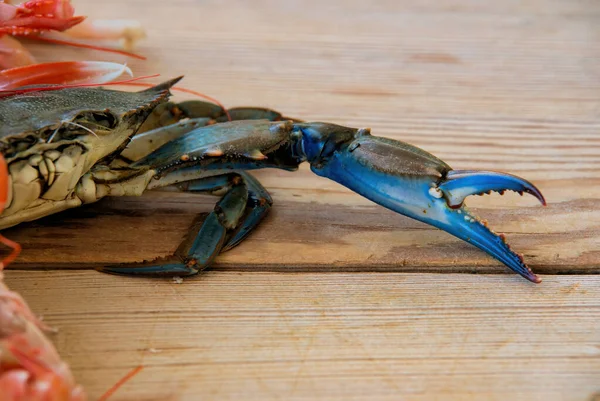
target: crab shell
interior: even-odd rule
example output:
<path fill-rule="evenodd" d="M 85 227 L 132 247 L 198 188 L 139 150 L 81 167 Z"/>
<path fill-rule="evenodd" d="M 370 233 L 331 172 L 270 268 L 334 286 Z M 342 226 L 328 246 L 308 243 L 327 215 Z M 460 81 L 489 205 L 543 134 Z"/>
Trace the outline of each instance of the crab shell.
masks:
<path fill-rule="evenodd" d="M 153 110 L 170 96 L 169 89 L 178 79 L 143 91 L 131 93 L 119 91 L 78 88 L 27 93 L 0 100 L 0 149 L 9 166 L 9 172 L 12 183 L 6 209 L 1 216 L 6 218 L 0 225 L 4 227 L 24 220 L 32 220 L 81 204 L 81 198 L 76 195 L 82 177 L 101 162 L 107 163 L 126 146 L 129 138 L 134 135 Z"/>

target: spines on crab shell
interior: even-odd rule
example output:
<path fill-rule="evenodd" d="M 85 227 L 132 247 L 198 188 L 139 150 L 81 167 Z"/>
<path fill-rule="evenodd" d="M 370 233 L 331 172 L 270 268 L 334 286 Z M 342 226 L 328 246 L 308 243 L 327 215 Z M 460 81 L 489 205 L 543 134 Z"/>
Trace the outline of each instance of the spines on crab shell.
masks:
<path fill-rule="evenodd" d="M 124 73 L 132 75 L 131 70 L 125 65 L 107 62 L 87 62 L 63 62 L 39 64 L 0 71 L 0 98 L 31 92 L 54 91 L 62 89 L 92 87 L 112 85 L 142 86 L 147 88 L 144 92 L 158 89 L 165 87 L 202 98 L 216 104 L 223 110 L 228 121 L 232 119 L 227 108 L 217 99 L 202 93 L 185 88 L 173 86 L 184 77 L 179 77 L 158 85 L 138 82 L 145 79 L 157 77 L 158 74 L 133 78 L 127 80 L 113 81 Z"/>
<path fill-rule="evenodd" d="M 27 158 L 37 153 L 52 149 L 63 135 L 71 135 L 71 127 L 84 125 L 88 122 L 98 121 L 103 130 L 115 134 L 124 141 L 127 135 L 133 135 L 152 110 L 171 96 L 170 88 L 177 83 L 180 77 L 142 91 L 134 92 L 118 91 L 95 87 L 81 87 L 67 88 L 55 87 L 27 88 L 19 91 L 24 92 L 0 99 L 0 149 L 9 163 L 18 158 Z M 35 92 L 37 96 L 30 96 L 29 92 Z M 27 108 L 22 107 L 23 102 L 27 102 Z M 79 133 L 85 135 L 85 128 Z M 29 118 L 32 113 L 36 118 Z"/>

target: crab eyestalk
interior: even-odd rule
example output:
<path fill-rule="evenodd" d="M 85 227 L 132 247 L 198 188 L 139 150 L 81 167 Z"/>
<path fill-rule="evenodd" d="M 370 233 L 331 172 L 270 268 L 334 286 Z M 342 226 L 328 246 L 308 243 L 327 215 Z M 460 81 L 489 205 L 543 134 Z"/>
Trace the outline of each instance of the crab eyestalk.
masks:
<path fill-rule="evenodd" d="M 328 124 L 310 123 L 296 125 L 301 133 L 295 152 L 303 154 L 316 174 L 332 179 L 380 205 L 404 215 L 439 228 L 483 250 L 528 280 L 537 283 L 542 282 L 524 262 L 522 256 L 511 250 L 502 236 L 496 234 L 465 208 L 463 201 L 469 195 L 489 192 L 510 190 L 529 193 L 545 205 L 545 200 L 540 191 L 531 183 L 518 177 L 503 173 L 483 171 L 457 171 L 436 157 L 407 143 L 369 135 L 369 130 L 355 130 Z"/>

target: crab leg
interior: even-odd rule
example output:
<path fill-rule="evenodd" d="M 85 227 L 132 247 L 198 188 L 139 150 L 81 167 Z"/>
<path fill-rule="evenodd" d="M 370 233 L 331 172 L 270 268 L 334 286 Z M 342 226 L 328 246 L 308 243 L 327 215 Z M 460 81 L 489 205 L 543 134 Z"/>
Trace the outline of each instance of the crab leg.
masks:
<path fill-rule="evenodd" d="M 198 128 L 166 144 L 134 163 L 131 167 L 152 169 L 161 180 L 177 171 L 191 171 L 195 168 L 205 171 L 230 169 L 240 171 L 267 167 L 294 170 L 304 161 L 309 162 L 314 173 L 332 179 L 378 204 L 404 215 L 439 228 L 478 247 L 527 279 L 536 283 L 541 281 L 524 263 L 522 256 L 512 251 L 501 236 L 497 235 L 467 210 L 463 203 L 465 196 L 487 192 L 510 190 L 530 193 L 545 204 L 544 198 L 534 185 L 518 177 L 501 173 L 481 171 L 456 171 L 439 159 L 423 150 L 403 142 L 372 136 L 368 129 L 356 129 L 322 123 L 271 122 L 260 120 L 256 121 L 237 121 Z M 181 173 L 179 182 L 187 179 Z"/>
<path fill-rule="evenodd" d="M 215 208 L 202 223 L 194 223 L 188 233 L 187 238 L 170 258 L 143 263 L 122 265 L 98 268 L 100 271 L 117 274 L 138 275 L 193 275 L 209 266 L 217 255 L 233 248 L 249 235 L 268 213 L 272 204 L 272 199 L 268 192 L 254 177 L 242 171 L 237 172 L 212 170 L 205 171 L 194 166 L 174 171 L 147 186 L 148 190 L 173 185 L 184 191 L 198 193 L 210 193 L 227 191 Z M 216 119 L 226 119 L 225 111 L 216 104 L 195 100 L 179 103 L 166 103 L 156 108 L 139 131 L 151 128 L 151 131 L 139 132 L 120 155 L 130 161 L 137 161 L 170 142 L 201 127 L 214 124 Z M 280 119 L 282 114 L 269 109 L 244 107 L 230 110 L 230 119 Z M 173 123 L 181 118 L 186 120 Z"/>
<path fill-rule="evenodd" d="M 158 127 L 146 132 L 142 132 L 134 136 L 124 151 L 119 156 L 130 161 L 136 161 L 152 152 L 161 146 L 197 128 L 205 126 L 215 122 L 211 118 L 200 117 L 177 122 L 171 125 Z"/>
<path fill-rule="evenodd" d="M 148 262 L 104 267 L 97 269 L 106 273 L 133 275 L 171 276 L 175 275 L 184 276 L 195 274 L 209 266 L 218 254 L 239 244 L 262 219 L 267 213 L 272 203 L 271 198 L 265 189 L 252 177 L 246 173 L 212 172 L 216 175 L 190 180 L 190 176 L 199 176 L 207 174 L 195 168 L 188 171 L 182 170 L 173 173 L 154 183 L 150 188 L 155 188 L 172 184 L 181 180 L 188 180 L 176 186 L 183 191 L 199 193 L 205 192 L 210 193 L 227 191 L 217 203 L 213 211 L 201 222 L 194 222 L 187 237 L 171 257 Z"/>
<path fill-rule="evenodd" d="M 220 122 L 243 120 L 259 120 L 280 121 L 285 118 L 277 111 L 265 108 L 243 107 L 228 109 L 229 116 L 221 106 L 209 102 L 193 100 L 178 103 L 168 102 L 162 104 L 155 108 L 151 114 L 144 122 L 121 155 L 131 161 L 136 161 L 149 154 L 163 145 L 195 129 Z"/>
<path fill-rule="evenodd" d="M 250 233 L 263 219 L 269 212 L 273 203 L 271 196 L 258 180 L 251 175 L 246 173 L 241 173 L 249 189 L 248 197 L 247 210 L 243 220 L 236 230 L 232 234 L 223 248 L 221 252 L 227 251 L 233 248 L 243 241 Z"/>
<path fill-rule="evenodd" d="M 139 129 L 139 133 L 145 132 L 168 126 L 177 122 L 185 118 L 207 118 L 216 122 L 221 122 L 241 120 L 254 120 L 265 119 L 271 121 L 291 120 L 290 118 L 284 117 L 278 112 L 271 109 L 251 107 L 239 107 L 226 110 L 222 107 L 214 103 L 196 100 L 191 100 L 178 103 L 172 102 L 166 102 L 155 108 L 151 114 Z"/>
<path fill-rule="evenodd" d="M 242 194 L 236 198 L 240 201 L 246 199 L 246 208 L 243 216 L 240 217 L 235 227 L 229 231 L 225 245 L 220 250 L 221 253 L 231 249 L 240 243 L 259 223 L 268 213 L 272 205 L 272 198 L 266 189 L 251 175 L 242 171 L 234 173 L 224 172 L 219 175 L 191 181 L 186 181 L 177 185 L 180 190 L 190 192 L 211 192 L 227 190 L 231 190 L 236 183 L 242 183 L 246 186 L 247 194 Z M 184 170 L 180 170 L 158 181 L 151 184 L 148 189 L 151 189 L 171 184 L 174 181 L 178 181 L 183 178 L 189 173 Z M 218 204 L 215 210 L 223 210 L 224 215 L 237 213 L 237 208 L 241 206 L 241 202 L 232 203 L 222 202 L 222 204 Z M 207 173 L 193 169 L 202 175 Z"/>

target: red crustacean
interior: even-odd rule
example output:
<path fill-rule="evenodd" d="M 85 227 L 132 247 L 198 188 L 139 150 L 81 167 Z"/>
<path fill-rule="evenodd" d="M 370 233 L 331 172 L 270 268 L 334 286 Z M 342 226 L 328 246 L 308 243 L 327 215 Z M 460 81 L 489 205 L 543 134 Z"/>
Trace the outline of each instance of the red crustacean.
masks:
<path fill-rule="evenodd" d="M 7 0 L 0 0 L 0 98 L 23 92 L 41 85 L 86 85 L 95 85 L 109 83 L 124 73 L 132 74 L 130 69 L 124 65 L 110 62 L 72 61 L 37 64 L 34 58 L 16 38 L 25 37 L 55 43 L 119 53 L 139 58 L 144 58 L 123 50 L 98 46 L 94 43 L 99 40 L 121 40 L 125 48 L 130 48 L 134 41 L 144 36 L 143 31 L 135 21 L 89 21 L 83 16 L 74 16 L 74 9 L 69 0 L 32 0 L 16 5 Z M 43 333 L 50 329 L 38 319 L 21 296 L 7 287 L 3 280 L 3 268 L 17 257 L 21 249 L 19 244 L 0 235 L 0 242 L 12 249 L 11 253 L 0 262 L 0 401 L 81 401 L 87 399 L 82 387 L 77 384 L 68 366 L 60 357 L 53 344 Z M 10 195 L 10 180 L 5 158 L 0 153 L 0 214 L 3 210 Z M 139 366 L 100 398 L 104 401 L 125 381 L 139 371 Z M 70 31 L 77 25 L 77 30 Z"/>
<path fill-rule="evenodd" d="M 0 4 L 2 12 L 0 14 L 0 33 L 16 36 L 23 36 L 42 33 L 42 32 L 52 30 L 63 31 L 70 28 L 83 21 L 86 18 L 82 16 L 74 16 L 74 9 L 69 1 L 59 0 L 29 0 L 17 6 L 5 3 Z"/>
<path fill-rule="evenodd" d="M 26 37 L 47 42 L 94 49 L 124 54 L 129 56 L 143 59 L 144 58 L 129 52 L 135 42 L 145 36 L 144 32 L 137 22 L 126 20 L 113 20 L 109 21 L 95 20 L 90 21 L 83 16 L 75 16 L 74 9 L 69 0 L 32 0 L 16 5 L 0 0 L 0 70 L 10 68 L 27 65 L 35 63 L 35 59 L 16 38 Z M 98 46 L 96 42 L 100 40 L 120 41 L 123 49 Z"/>

